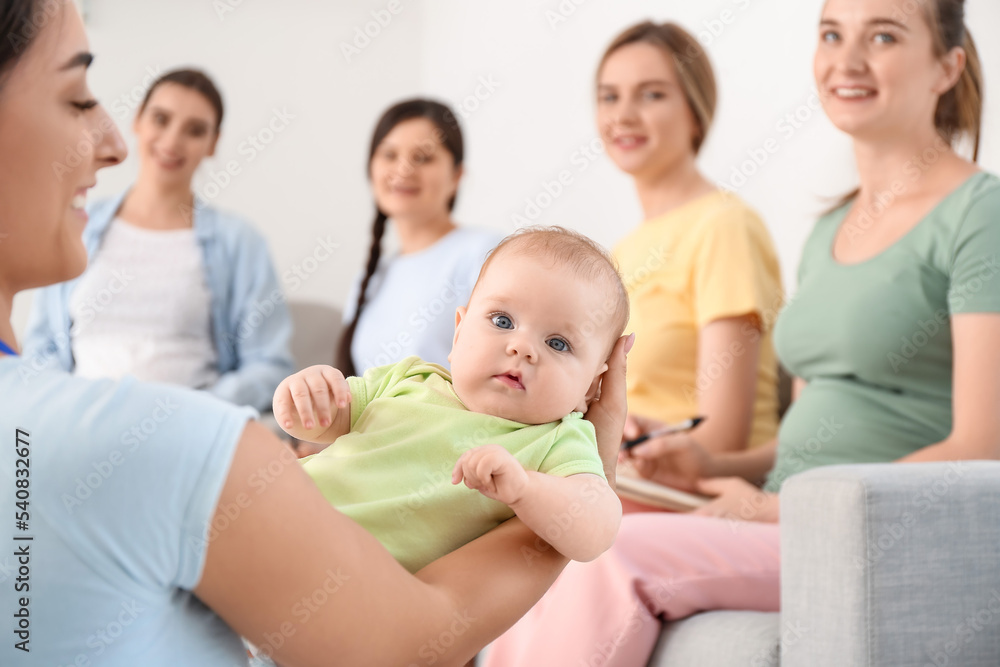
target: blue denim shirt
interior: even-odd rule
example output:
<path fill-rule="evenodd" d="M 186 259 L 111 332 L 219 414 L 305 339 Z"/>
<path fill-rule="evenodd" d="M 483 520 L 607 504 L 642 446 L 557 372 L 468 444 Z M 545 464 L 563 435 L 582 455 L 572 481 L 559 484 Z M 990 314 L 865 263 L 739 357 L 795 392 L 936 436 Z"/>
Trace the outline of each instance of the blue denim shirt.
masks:
<path fill-rule="evenodd" d="M 270 410 L 273 393 L 279 382 L 295 370 L 289 346 L 292 330 L 291 318 L 270 257 L 266 240 L 245 221 L 195 201 L 193 228 L 203 254 L 203 263 L 211 298 L 211 318 L 213 339 L 217 350 L 219 379 L 209 392 L 234 404 L 251 406 L 261 411 Z M 52 364 L 71 372 L 75 365 L 70 342 L 71 323 L 69 307 L 70 298 L 79 278 L 46 287 L 36 293 L 23 346 L 23 357 L 37 370 Z M 127 190 L 112 198 L 97 202 L 90 207 L 89 220 L 82 237 L 89 260 L 95 256 L 104 235 L 124 200 Z"/>

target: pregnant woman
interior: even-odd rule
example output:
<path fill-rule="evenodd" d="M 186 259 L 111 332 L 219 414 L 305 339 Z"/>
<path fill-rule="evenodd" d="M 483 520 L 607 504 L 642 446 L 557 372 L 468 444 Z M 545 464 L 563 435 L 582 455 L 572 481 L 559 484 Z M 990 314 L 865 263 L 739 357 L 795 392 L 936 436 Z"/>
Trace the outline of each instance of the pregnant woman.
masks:
<path fill-rule="evenodd" d="M 1000 255 L 1000 180 L 958 154 L 951 145 L 965 140 L 978 148 L 982 106 L 982 76 L 974 42 L 964 24 L 962 0 L 928 0 L 915 4 L 898 0 L 827 0 L 819 24 L 813 71 L 825 112 L 836 127 L 851 136 L 861 187 L 818 221 L 803 251 L 796 299 L 780 316 L 774 336 L 784 364 L 797 376 L 798 397 L 784 419 L 776 442 L 743 452 L 710 454 L 696 445 L 654 439 L 634 450 L 653 479 L 676 485 L 694 485 L 719 497 L 694 515 L 651 513 L 626 515 L 615 546 L 591 564 L 572 563 L 546 597 L 497 644 L 488 664 L 498 667 L 601 664 L 607 667 L 646 666 L 664 622 L 712 609 L 778 610 L 780 571 L 779 489 L 786 478 L 802 470 L 837 463 L 1000 459 L 1000 295 L 997 259 Z"/>

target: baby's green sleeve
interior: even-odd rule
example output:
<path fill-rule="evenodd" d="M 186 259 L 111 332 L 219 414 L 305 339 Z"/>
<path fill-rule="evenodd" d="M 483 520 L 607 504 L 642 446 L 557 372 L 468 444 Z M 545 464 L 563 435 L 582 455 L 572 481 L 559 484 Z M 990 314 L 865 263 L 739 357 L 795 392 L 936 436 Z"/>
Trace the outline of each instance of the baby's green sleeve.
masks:
<path fill-rule="evenodd" d="M 562 420 L 555 433 L 552 445 L 538 468 L 539 472 L 563 477 L 578 474 L 591 473 L 606 479 L 603 464 L 599 456 L 595 431 L 593 425 L 582 417 L 581 413 L 574 413 Z"/>
<path fill-rule="evenodd" d="M 363 376 L 346 378 L 351 392 L 351 429 L 353 430 L 357 420 L 365 409 L 372 401 L 389 392 L 401 381 L 414 374 L 422 372 L 426 365 L 418 357 L 414 356 L 393 364 L 372 368 L 365 372 Z"/>

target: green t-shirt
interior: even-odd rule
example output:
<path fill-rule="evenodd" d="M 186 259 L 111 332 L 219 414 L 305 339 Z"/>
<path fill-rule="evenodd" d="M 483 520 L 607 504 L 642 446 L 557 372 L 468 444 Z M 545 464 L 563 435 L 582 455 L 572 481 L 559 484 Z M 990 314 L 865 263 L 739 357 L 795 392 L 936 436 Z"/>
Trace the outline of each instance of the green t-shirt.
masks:
<path fill-rule="evenodd" d="M 331 503 L 372 533 L 411 573 L 515 516 L 508 506 L 451 481 L 452 470 L 461 453 L 483 444 L 497 444 L 510 451 L 526 469 L 559 476 L 589 473 L 605 477 L 593 426 L 577 411 L 557 422 L 538 425 L 527 425 L 467 410 L 454 392 L 449 371 L 411 356 L 396 364 L 371 369 L 362 377 L 348 378 L 351 391 L 351 430 L 323 452 L 303 460 L 305 469 Z"/>
<path fill-rule="evenodd" d="M 833 239 L 848 210 L 848 204 L 819 219 L 807 243 L 801 259 L 797 294 L 780 315 L 774 332 L 777 354 L 790 373 L 808 382 L 780 425 L 776 463 L 765 488 L 775 492 L 788 476 L 821 465 L 892 461 L 948 437 L 952 426 L 952 314 L 1000 311 L 1000 179 L 984 172 L 970 177 L 897 242 L 873 258 L 849 266 L 836 262 L 832 253 Z"/>

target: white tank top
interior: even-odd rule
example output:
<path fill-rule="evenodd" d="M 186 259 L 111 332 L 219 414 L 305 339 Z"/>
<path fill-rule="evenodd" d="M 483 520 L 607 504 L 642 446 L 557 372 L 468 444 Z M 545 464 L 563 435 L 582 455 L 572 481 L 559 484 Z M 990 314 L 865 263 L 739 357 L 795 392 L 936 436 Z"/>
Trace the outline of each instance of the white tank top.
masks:
<path fill-rule="evenodd" d="M 211 295 L 205 275 L 202 252 L 193 229 L 165 230 L 146 230 L 115 217 L 105 235 L 101 245 L 70 298 L 71 340 L 77 375 L 89 378 L 120 378 L 125 375 L 132 375 L 143 381 L 157 381 L 197 388 L 211 387 L 218 380 L 217 353 L 213 341 L 211 323 Z"/>

